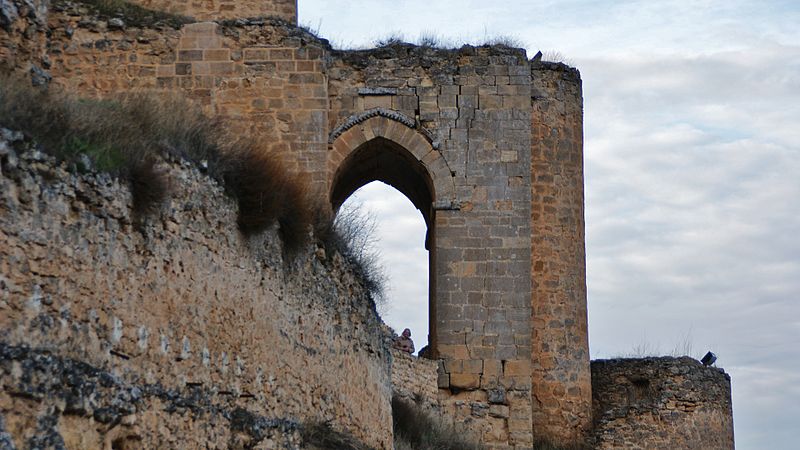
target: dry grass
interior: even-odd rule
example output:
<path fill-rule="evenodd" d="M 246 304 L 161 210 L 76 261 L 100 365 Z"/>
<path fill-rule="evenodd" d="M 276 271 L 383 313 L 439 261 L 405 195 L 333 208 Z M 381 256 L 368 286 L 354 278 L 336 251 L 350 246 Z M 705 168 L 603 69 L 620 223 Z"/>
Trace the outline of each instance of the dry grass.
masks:
<path fill-rule="evenodd" d="M 512 48 L 525 48 L 526 46 L 524 42 L 520 39 L 514 36 L 508 35 L 499 35 L 495 36 L 491 36 L 485 37 L 483 41 L 483 45 L 494 46 L 502 46 Z"/>
<path fill-rule="evenodd" d="M 115 174 L 124 174 L 133 166 L 153 158 L 167 154 L 196 162 L 216 160 L 220 152 L 218 144 L 222 126 L 217 122 L 209 119 L 180 96 L 162 93 L 158 95 L 142 93 L 125 94 L 109 100 L 79 99 L 52 88 L 48 89 L 32 87 L 28 80 L 10 75 L 0 76 L 0 122 L 6 127 L 23 131 L 37 140 L 48 153 L 67 163 L 75 163 L 81 155 L 88 155 L 98 170 Z"/>
<path fill-rule="evenodd" d="M 394 31 L 383 37 L 374 40 L 373 42 L 374 46 L 379 48 L 384 47 L 389 47 L 397 45 L 402 45 L 406 43 L 405 38 L 401 32 Z"/>
<path fill-rule="evenodd" d="M 118 17 L 122 19 L 127 25 L 141 28 L 163 26 L 168 26 L 177 29 L 181 28 L 183 25 L 195 22 L 192 18 L 160 11 L 151 10 L 124 0 L 80 0 L 77 2 L 88 6 L 101 17 L 110 18 Z"/>
<path fill-rule="evenodd" d="M 309 448 L 315 450 L 373 450 L 348 433 L 340 432 L 335 430 L 327 423 L 312 423 L 302 427 L 301 434 L 305 448 Z"/>
<path fill-rule="evenodd" d="M 423 411 L 419 405 L 394 397 L 392 401 L 392 406 L 395 446 L 396 450 L 481 450 L 485 447 L 466 439 L 463 430 L 459 430 L 455 425 L 448 423 L 441 418 L 436 418 Z"/>
<path fill-rule="evenodd" d="M 239 226 L 243 233 L 250 235 L 263 232 L 277 223 L 280 236 L 284 244 L 284 250 L 290 254 L 294 254 L 310 242 L 311 212 L 307 195 L 307 185 L 284 169 L 279 159 L 269 154 L 251 142 L 240 141 L 227 150 L 223 159 L 225 185 L 228 190 L 239 203 Z"/>
<path fill-rule="evenodd" d="M 513 48 L 522 48 L 526 47 L 525 43 L 521 40 L 513 36 L 507 35 L 499 35 L 493 36 L 485 33 L 482 37 L 449 38 L 438 34 L 433 30 L 423 31 L 415 40 L 407 40 L 405 36 L 399 32 L 393 32 L 383 37 L 374 40 L 373 43 L 378 48 L 395 46 L 400 45 L 416 45 L 423 48 L 446 50 L 454 50 L 462 47 L 466 45 L 481 46 L 497 46 Z"/>
<path fill-rule="evenodd" d="M 311 217 L 304 180 L 291 174 L 281 164 L 279 159 L 264 152 L 256 142 L 243 140 L 230 144 L 219 121 L 208 118 L 202 111 L 177 94 L 154 94 L 138 93 L 122 95 L 110 100 L 77 99 L 54 89 L 34 88 L 28 79 L 0 74 L 0 125 L 24 132 L 41 144 L 44 151 L 77 170 L 99 170 L 128 180 L 132 189 L 134 214 L 138 216 L 156 213 L 169 194 L 169 183 L 164 173 L 158 169 L 158 162 L 167 157 L 184 159 L 208 168 L 210 175 L 226 184 L 226 190 L 239 204 L 239 226 L 245 234 L 260 233 L 277 224 L 285 252 L 292 256 L 309 242 Z"/>
<path fill-rule="evenodd" d="M 545 50 L 543 52 L 542 61 L 548 62 L 561 63 L 571 67 L 576 66 L 573 60 L 565 56 L 562 52 L 555 50 Z"/>
<path fill-rule="evenodd" d="M 338 252 L 346 259 L 371 295 L 376 304 L 382 303 L 385 299 L 387 276 L 383 267 L 380 263 L 380 255 L 375 249 L 375 233 L 376 223 L 373 217 L 369 216 L 359 204 L 350 204 L 341 207 L 334 218 L 327 214 L 327 209 L 322 207 L 316 208 L 314 216 L 314 233 L 320 243 L 324 245 L 328 253 Z"/>
<path fill-rule="evenodd" d="M 164 174 L 155 168 L 160 152 L 168 151 L 173 140 L 168 138 L 169 130 L 163 128 L 158 119 L 169 114 L 158 104 L 152 105 L 146 120 L 139 120 L 130 113 L 130 106 L 143 101 L 132 97 L 111 101 L 77 99 L 51 89 L 35 88 L 25 79 L 5 76 L 0 79 L 0 124 L 8 128 L 25 132 L 40 144 L 43 150 L 78 170 L 96 169 L 127 179 L 130 183 L 134 199 L 134 213 L 138 215 L 157 211 L 166 197 L 168 183 Z"/>
<path fill-rule="evenodd" d="M 589 446 L 584 444 L 580 444 L 562 445 L 553 443 L 549 441 L 543 441 L 539 440 L 541 441 L 536 441 L 533 448 L 537 450 L 589 450 L 592 448 Z"/>

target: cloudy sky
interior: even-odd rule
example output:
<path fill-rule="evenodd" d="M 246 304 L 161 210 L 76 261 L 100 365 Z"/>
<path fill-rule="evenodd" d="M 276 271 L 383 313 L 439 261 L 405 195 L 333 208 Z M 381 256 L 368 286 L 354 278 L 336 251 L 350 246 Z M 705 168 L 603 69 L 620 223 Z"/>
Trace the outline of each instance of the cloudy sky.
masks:
<path fill-rule="evenodd" d="M 669 354 L 686 350 L 698 358 L 711 349 L 719 355 L 718 364 L 732 375 L 737 449 L 797 449 L 797 430 L 800 425 L 800 166 L 800 2 L 796 0 L 729 1 L 614 1 L 332 0 L 300 0 L 300 21 L 343 47 L 369 46 L 374 40 L 397 30 L 410 40 L 431 32 L 455 41 L 478 41 L 504 34 L 518 38 L 532 56 L 539 49 L 579 68 L 584 79 L 586 200 L 590 343 L 593 359 L 645 352 Z M 409 202 L 390 188 L 374 184 L 359 191 L 356 200 L 378 217 L 380 248 L 392 281 L 385 317 L 394 328 L 412 327 L 419 347 L 424 344 L 427 327 L 427 253 L 423 250 L 424 222 Z"/>

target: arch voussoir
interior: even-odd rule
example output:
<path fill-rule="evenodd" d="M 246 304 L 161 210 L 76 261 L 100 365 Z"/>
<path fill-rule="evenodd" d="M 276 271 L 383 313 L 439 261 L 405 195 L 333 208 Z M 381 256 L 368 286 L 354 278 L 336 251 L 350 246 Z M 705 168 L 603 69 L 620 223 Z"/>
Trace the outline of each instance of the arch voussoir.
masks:
<path fill-rule="evenodd" d="M 329 179 L 332 184 L 336 172 L 343 162 L 355 151 L 365 144 L 376 139 L 384 139 L 404 149 L 428 172 L 428 176 L 432 183 L 433 204 L 455 204 L 455 182 L 446 161 L 429 135 L 416 128 L 413 121 L 399 113 L 373 110 L 352 117 L 330 134 L 330 150 L 328 160 Z"/>

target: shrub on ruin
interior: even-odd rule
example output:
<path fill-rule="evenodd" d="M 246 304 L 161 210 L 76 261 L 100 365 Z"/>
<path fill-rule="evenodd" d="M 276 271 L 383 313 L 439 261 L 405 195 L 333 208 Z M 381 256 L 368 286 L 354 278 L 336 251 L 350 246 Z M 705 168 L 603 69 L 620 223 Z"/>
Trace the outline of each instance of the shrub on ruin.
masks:
<path fill-rule="evenodd" d="M 422 408 L 420 404 L 408 401 L 395 396 L 392 400 L 393 425 L 396 450 L 483 450 L 483 446 L 469 440 L 463 431 L 456 425 L 445 420 L 441 417 L 436 417 Z"/>
<path fill-rule="evenodd" d="M 383 37 L 373 40 L 374 46 L 379 48 L 384 47 L 388 47 L 406 44 L 405 37 L 399 32 L 395 31 Z"/>
<path fill-rule="evenodd" d="M 267 153 L 256 141 L 243 139 L 230 143 L 221 121 L 210 118 L 180 95 L 163 92 L 157 94 L 140 92 L 120 95 L 110 99 L 78 99 L 54 88 L 35 87 L 24 77 L 0 74 L 0 125 L 26 133 L 42 145 L 42 150 L 77 170 L 99 170 L 127 180 L 132 189 L 134 215 L 141 216 L 157 212 L 169 194 L 169 183 L 165 173 L 157 167 L 164 157 L 188 161 L 207 170 L 212 177 L 225 183 L 227 192 L 239 203 L 238 225 L 245 234 L 260 233 L 276 225 L 287 255 L 292 256 L 309 243 L 311 216 L 305 180 L 287 171 L 275 155 Z"/>
<path fill-rule="evenodd" d="M 112 101 L 74 98 L 54 89 L 34 87 L 26 79 L 5 74 L 0 80 L 0 123 L 5 127 L 25 132 L 41 145 L 42 150 L 78 170 L 96 169 L 126 179 L 130 182 L 134 201 L 134 213 L 154 212 L 166 197 L 168 184 L 164 174 L 155 168 L 160 152 L 169 142 L 160 140 L 153 125 L 159 122 L 159 117 L 151 117 L 148 123 L 139 122 L 130 116 L 126 99 Z"/>
<path fill-rule="evenodd" d="M 261 233 L 276 224 L 286 252 L 293 254 L 308 244 L 310 236 L 311 214 L 306 183 L 298 176 L 286 171 L 279 158 L 256 145 L 251 141 L 241 140 L 223 153 L 221 166 L 226 188 L 239 203 L 239 228 L 247 235 Z"/>
<path fill-rule="evenodd" d="M 375 247 L 375 237 L 376 221 L 358 204 L 350 203 L 340 207 L 333 218 L 329 213 L 327 208 L 319 207 L 315 209 L 314 222 L 314 235 L 329 253 L 338 252 L 349 262 L 352 269 L 359 278 L 376 303 L 379 304 L 385 300 L 385 294 L 387 278 L 384 268 L 380 263 L 380 256 Z"/>

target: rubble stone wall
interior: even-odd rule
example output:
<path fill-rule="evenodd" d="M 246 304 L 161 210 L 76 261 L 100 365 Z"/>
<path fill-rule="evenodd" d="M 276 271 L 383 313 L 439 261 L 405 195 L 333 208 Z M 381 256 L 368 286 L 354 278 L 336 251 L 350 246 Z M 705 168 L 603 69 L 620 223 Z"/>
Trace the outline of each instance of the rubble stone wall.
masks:
<path fill-rule="evenodd" d="M 235 204 L 205 175 L 183 163 L 164 164 L 173 195 L 158 215 L 138 224 L 131 216 L 131 196 L 127 185 L 105 174 L 72 174 L 35 150 L 21 150 L 18 135 L 12 144 L 0 141 L 0 386 L 0 423 L 17 448 L 39 447 L 36 442 L 72 442 L 66 448 L 101 448 L 101 443 L 122 439 L 135 448 L 252 448 L 299 448 L 296 429 L 304 423 L 328 421 L 376 448 L 392 449 L 390 357 L 372 302 L 342 258 L 309 251 L 292 262 L 282 260 L 277 238 L 271 234 L 247 240 L 237 231 Z"/>
<path fill-rule="evenodd" d="M 391 375 L 393 391 L 393 395 L 409 400 L 422 402 L 425 406 L 438 405 L 438 391 L 437 387 L 438 371 L 438 362 L 431 360 L 414 356 L 396 349 L 392 349 L 392 370 Z"/>
<path fill-rule="evenodd" d="M 677 358 L 664 357 L 658 358 L 602 360 L 591 362 L 592 374 L 595 449 L 617 449 L 621 448 L 730 450 L 734 449 L 734 442 L 730 376 L 720 369 L 703 366 L 700 362 L 688 357 Z"/>
<path fill-rule="evenodd" d="M 297 0 L 131 0 L 132 3 L 139 4 L 144 7 L 151 9 L 189 16 L 198 20 L 210 20 L 265 17 L 278 17 L 291 23 L 297 23 Z"/>

